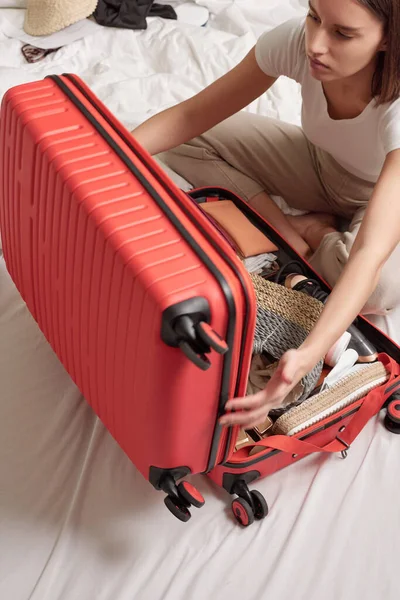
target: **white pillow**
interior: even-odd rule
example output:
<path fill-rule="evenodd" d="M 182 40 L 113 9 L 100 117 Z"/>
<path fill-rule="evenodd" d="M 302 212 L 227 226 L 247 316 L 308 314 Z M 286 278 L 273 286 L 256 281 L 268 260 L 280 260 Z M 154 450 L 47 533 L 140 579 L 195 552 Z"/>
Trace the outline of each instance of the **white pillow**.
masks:
<path fill-rule="evenodd" d="M 27 4 L 27 0 L 0 0 L 0 8 L 26 8 Z"/>

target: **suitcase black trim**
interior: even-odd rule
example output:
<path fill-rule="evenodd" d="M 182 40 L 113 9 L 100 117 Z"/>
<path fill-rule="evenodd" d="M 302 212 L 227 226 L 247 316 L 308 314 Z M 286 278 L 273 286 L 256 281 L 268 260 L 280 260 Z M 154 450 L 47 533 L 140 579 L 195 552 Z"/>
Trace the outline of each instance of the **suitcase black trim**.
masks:
<path fill-rule="evenodd" d="M 207 255 L 187 231 L 156 191 L 102 126 L 58 76 L 52 75 L 48 76 L 63 92 L 93 126 L 139 181 L 193 250 L 208 268 L 218 282 L 227 302 L 229 316 L 226 339 L 229 349 L 224 358 L 218 413 L 212 440 L 211 449 L 206 472 L 215 468 L 222 430 L 218 418 L 223 414 L 225 405 L 229 398 L 229 386 L 232 363 L 232 349 L 236 323 L 236 310 L 231 290 L 222 274 L 211 261 Z M 64 75 L 94 107 L 110 126 L 152 173 L 156 175 L 143 158 L 135 149 L 127 137 L 118 130 L 101 108 L 94 101 L 71 75 L 65 73 Z M 223 257 L 236 274 L 242 285 L 247 306 L 245 315 L 244 332 L 247 328 L 248 318 L 248 309 L 250 301 L 245 284 L 240 274 L 236 270 L 235 265 L 214 240 L 209 237 L 196 221 L 197 226 Z M 232 435 L 231 430 L 228 438 L 225 455 L 222 461 L 226 459 Z M 193 221 L 192 217 L 174 194 L 174 199 L 179 201 L 180 206 Z M 241 337 L 244 345 L 245 335 Z M 243 353 L 241 350 L 240 356 L 242 360 Z M 173 191 L 168 189 L 169 194 Z"/>

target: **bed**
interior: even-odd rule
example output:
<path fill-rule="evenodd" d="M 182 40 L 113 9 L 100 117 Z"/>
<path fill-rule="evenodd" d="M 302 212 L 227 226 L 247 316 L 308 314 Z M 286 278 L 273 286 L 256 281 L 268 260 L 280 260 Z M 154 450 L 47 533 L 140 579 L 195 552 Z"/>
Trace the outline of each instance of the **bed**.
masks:
<path fill-rule="evenodd" d="M 175 520 L 163 506 L 163 497 L 143 479 L 91 411 L 49 347 L 15 289 L 0 256 L 0 598 L 4 600 L 258 600 L 262 598 L 306 600 L 398 600 L 399 594 L 396 576 L 400 544 L 400 486 L 394 477 L 400 468 L 400 438 L 385 431 L 381 415 L 370 422 L 351 449 L 347 459 L 313 456 L 256 484 L 270 504 L 270 517 L 243 530 L 231 518 L 229 496 L 202 476 L 193 479 L 206 498 L 206 505 L 195 513 L 187 525 Z M 1 33 L 4 20 L 20 20 L 23 12 L 0 9 L 0 95 L 13 85 L 42 78 L 51 73 L 73 72 L 81 76 L 129 129 L 156 112 L 190 96 L 232 67 L 243 57 L 263 30 L 304 11 L 304 0 L 198 0 L 213 13 L 207 28 L 198 28 L 171 21 L 149 19 L 147 31 L 137 32 L 100 28 L 93 36 L 71 44 L 36 64 L 28 66 L 21 53 L 21 43 Z M 299 123 L 300 101 L 298 86 L 282 78 L 272 91 L 246 109 Z M 377 325 L 399 341 L 400 314 L 374 318 Z M 187 184 L 171 173 L 183 188 Z"/>

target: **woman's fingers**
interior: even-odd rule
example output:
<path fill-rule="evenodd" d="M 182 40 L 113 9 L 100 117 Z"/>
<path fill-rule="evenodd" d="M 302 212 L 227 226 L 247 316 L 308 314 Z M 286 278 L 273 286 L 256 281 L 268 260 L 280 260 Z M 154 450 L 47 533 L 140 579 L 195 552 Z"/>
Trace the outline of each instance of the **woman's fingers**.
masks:
<path fill-rule="evenodd" d="M 223 416 L 220 420 L 220 424 L 224 426 L 238 425 L 242 425 L 246 429 L 254 427 L 258 425 L 264 421 L 267 415 L 266 407 L 262 407 L 249 411 L 243 411 L 231 413 Z"/>
<path fill-rule="evenodd" d="M 232 400 L 227 403 L 227 409 L 240 412 L 230 412 L 221 417 L 220 421 L 221 425 L 232 425 L 239 424 L 247 428 L 253 427 L 263 422 L 272 408 L 280 406 L 282 402 L 281 397 L 269 397 L 268 393 L 268 386 L 261 392 L 244 398 L 240 398 Z"/>
<path fill-rule="evenodd" d="M 265 401 L 266 399 L 265 394 L 265 390 L 246 397 L 233 399 L 227 402 L 225 409 L 228 410 L 249 410 L 258 408 L 265 405 Z"/>
<path fill-rule="evenodd" d="M 221 425 L 227 426 L 234 425 L 241 425 L 245 428 L 251 428 L 263 422 L 271 409 L 281 406 L 289 393 L 301 378 L 301 367 L 297 350 L 290 350 L 282 358 L 278 367 L 263 391 L 257 393 L 243 398 L 238 398 L 230 400 L 226 405 L 226 410 L 236 412 L 229 412 L 221 417 L 220 421 Z"/>
<path fill-rule="evenodd" d="M 246 398 L 230 401 L 230 409 L 237 410 L 240 412 L 230 412 L 224 415 L 220 419 L 220 424 L 226 426 L 237 424 L 241 424 L 247 428 L 253 427 L 263 422 L 271 409 L 278 407 L 282 404 L 282 400 L 278 399 L 261 402 L 253 396 L 249 396 Z"/>

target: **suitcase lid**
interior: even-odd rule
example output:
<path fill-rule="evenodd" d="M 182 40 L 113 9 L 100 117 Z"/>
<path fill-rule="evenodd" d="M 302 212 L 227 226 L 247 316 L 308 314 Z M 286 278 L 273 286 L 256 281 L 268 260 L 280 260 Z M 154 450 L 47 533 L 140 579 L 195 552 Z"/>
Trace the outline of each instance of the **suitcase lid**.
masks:
<path fill-rule="evenodd" d="M 55 248 L 54 231 L 46 237 L 45 229 L 49 224 L 38 219 L 38 239 L 30 237 L 28 220 L 21 222 L 21 230 L 30 243 L 24 244 L 9 224 L 21 215 L 19 203 L 17 213 L 6 199 L 0 220 L 4 223 L 5 257 L 16 284 L 52 346 L 88 400 L 136 466 L 158 487 L 163 472 L 173 469 L 175 476 L 187 471 L 196 472 L 208 471 L 228 456 L 234 442 L 234 431 L 220 428 L 217 420 L 230 396 L 244 393 L 250 361 L 255 318 L 255 309 L 250 278 L 232 250 L 194 203 L 173 184 L 153 159 L 147 154 L 80 80 L 73 76 L 51 77 L 51 87 L 57 86 L 95 131 L 101 136 L 162 212 L 165 219 L 178 232 L 185 247 L 184 261 L 193 261 L 175 276 L 180 285 L 169 291 L 160 284 L 167 259 L 151 266 L 138 260 L 131 244 L 123 244 L 114 221 L 104 218 L 99 197 L 89 203 L 91 184 L 79 193 L 79 207 L 90 212 L 104 236 L 118 248 L 118 260 L 105 254 L 104 264 L 99 265 L 99 237 L 90 225 L 77 225 L 87 228 L 73 249 L 66 233 L 61 239 L 61 250 Z M 125 312 L 127 331 L 134 321 L 127 304 L 129 297 L 142 312 L 135 325 L 138 336 L 147 336 L 155 342 L 142 347 L 140 353 L 128 337 L 121 365 L 107 353 L 107 345 L 114 338 L 110 324 L 93 336 L 94 323 L 110 321 L 105 308 L 97 308 L 93 294 L 87 304 L 81 304 L 88 278 L 98 281 L 101 298 L 104 280 L 112 274 L 119 279 L 120 297 L 108 293 L 108 311 Z M 50 169 L 43 157 L 56 167 L 49 174 L 48 184 L 56 196 L 61 193 L 57 176 L 66 166 L 65 151 L 71 152 L 71 142 L 64 141 L 67 121 L 58 121 L 61 133 L 56 135 L 50 109 L 39 117 L 34 101 L 29 111 L 25 105 L 19 117 L 32 130 L 36 156 Z M 75 291 L 80 300 L 71 297 L 72 313 L 87 310 L 87 322 L 80 317 L 72 328 L 72 339 L 63 343 L 55 325 L 68 311 L 61 299 L 51 315 L 49 306 L 58 296 L 57 284 L 45 277 L 53 272 L 52 254 L 56 252 L 56 262 L 73 250 L 75 256 L 86 256 L 89 244 L 93 245 L 92 263 L 75 264 L 74 272 L 64 274 L 68 295 Z M 177 310 L 189 299 L 190 311 L 186 305 L 182 317 L 190 315 L 200 327 L 202 336 L 213 345 L 213 375 L 200 369 L 208 352 L 195 340 L 195 350 L 171 338 L 171 322 L 176 326 Z M 176 380 L 171 383 L 171 370 L 177 370 L 181 383 L 189 390 L 192 379 L 200 382 L 192 394 L 197 400 L 166 408 L 162 402 L 154 409 L 148 405 L 163 395 L 162 382 L 167 380 L 170 389 L 176 385 Z M 133 396 L 147 398 L 140 407 L 126 406 L 127 398 L 117 415 L 98 398 L 103 385 L 115 401 L 130 386 Z M 127 356 L 133 356 L 136 362 L 144 361 L 144 354 L 157 368 L 157 377 L 144 373 L 146 385 L 129 378 Z M 54 223 L 79 186 L 74 173 L 63 186 L 62 207 L 47 204 L 47 209 L 54 211 Z M 29 89 L 35 95 L 34 84 L 28 84 L 23 90 L 6 96 L 3 107 L 27 101 Z M 122 275 L 136 260 L 135 269 L 141 268 L 141 293 L 132 279 L 128 284 Z M 32 266 L 44 253 L 49 262 L 35 274 Z M 216 332 L 227 342 L 228 351 L 220 355 L 215 349 L 221 342 Z M 2 145 L 9 144 L 11 126 L 2 128 Z M 36 176 L 31 194 L 40 195 L 40 182 Z M 95 357 L 93 337 L 105 356 Z M 154 312 L 156 303 L 162 314 L 162 329 Z M 182 359 L 198 363 L 189 369 L 183 366 Z M 153 318 L 156 324 L 145 331 L 144 323 Z M 10 124 L 16 117 L 5 114 Z M 211 314 L 201 303 L 205 298 Z M 196 278 L 188 279 L 192 273 L 202 274 Z M 124 390 L 117 382 L 124 379 Z M 35 87 L 43 90 L 43 81 Z M 60 144 L 69 144 L 62 152 Z M 114 360 L 112 376 L 109 364 Z M 105 314 L 94 317 L 96 310 Z M 29 264 L 23 259 L 30 254 Z M 194 289 L 203 291 L 193 296 Z M 116 330 L 121 326 L 117 317 Z M 99 168 L 98 181 L 103 176 Z M 79 125 L 85 132 L 87 125 Z M 178 345 L 186 355 L 181 355 Z"/>

